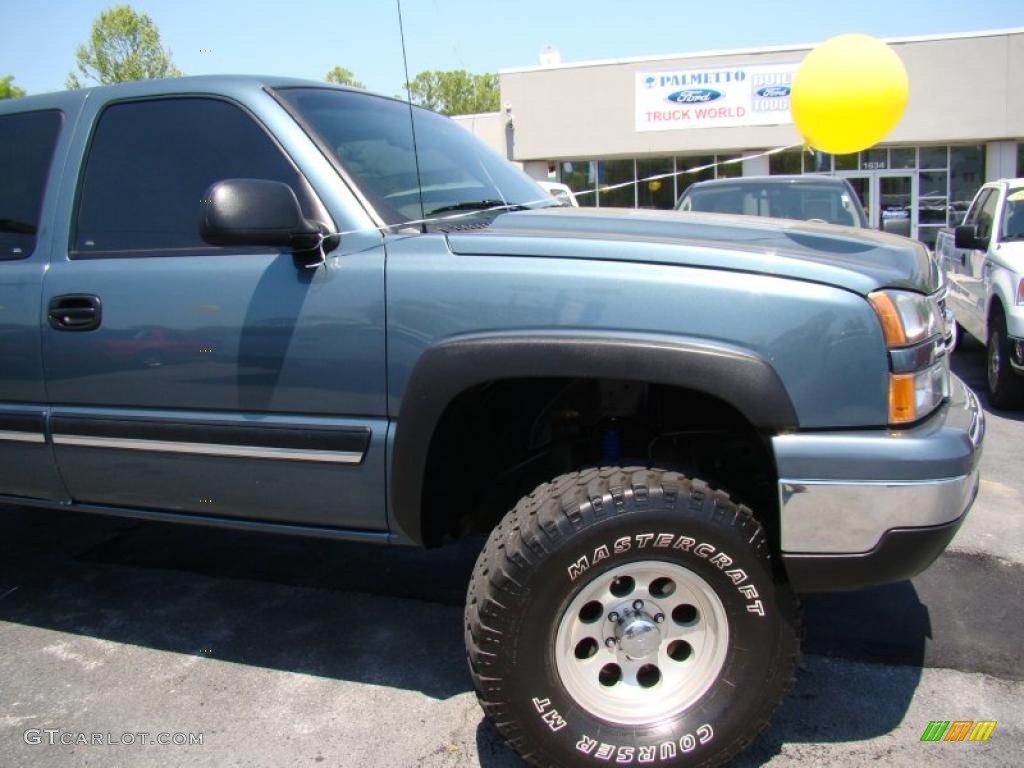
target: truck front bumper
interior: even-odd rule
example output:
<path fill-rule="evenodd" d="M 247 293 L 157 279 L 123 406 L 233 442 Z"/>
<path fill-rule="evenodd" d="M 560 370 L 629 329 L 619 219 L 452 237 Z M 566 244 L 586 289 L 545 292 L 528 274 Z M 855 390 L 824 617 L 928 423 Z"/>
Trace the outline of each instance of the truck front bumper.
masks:
<path fill-rule="evenodd" d="M 779 473 L 781 550 L 783 562 L 793 587 L 800 592 L 847 590 L 902 580 L 920 573 L 939 556 L 959 528 L 978 491 L 981 448 L 985 430 L 983 413 L 974 394 L 954 375 L 949 400 L 924 422 L 910 429 L 803 433 L 776 436 L 772 441 Z"/>

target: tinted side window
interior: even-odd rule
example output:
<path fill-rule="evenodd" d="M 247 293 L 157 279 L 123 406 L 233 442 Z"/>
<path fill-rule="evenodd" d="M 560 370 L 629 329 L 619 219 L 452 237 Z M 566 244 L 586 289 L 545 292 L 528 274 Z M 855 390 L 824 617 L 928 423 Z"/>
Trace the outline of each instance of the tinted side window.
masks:
<path fill-rule="evenodd" d="M 967 214 L 964 220 L 964 225 L 977 225 L 980 212 L 992 193 L 992 189 L 986 189 L 977 197 Z"/>
<path fill-rule="evenodd" d="M 993 190 L 982 204 L 978 218 L 977 230 L 979 240 L 986 241 L 991 237 L 994 223 L 996 206 L 998 202 L 998 194 Z"/>
<path fill-rule="evenodd" d="M 56 110 L 0 115 L 0 260 L 20 259 L 29 256 L 34 249 L 46 182 L 62 121 L 62 114 Z"/>
<path fill-rule="evenodd" d="M 303 179 L 260 125 L 238 107 L 222 100 L 207 98 L 174 98 L 114 104 L 104 110 L 97 124 L 82 177 L 73 250 L 76 257 L 120 251 L 153 251 L 152 256 L 176 249 L 212 249 L 198 235 L 202 200 L 212 182 L 232 178 L 261 178 L 288 183 L 297 194 L 306 215 L 314 219 L 312 197 Z"/>

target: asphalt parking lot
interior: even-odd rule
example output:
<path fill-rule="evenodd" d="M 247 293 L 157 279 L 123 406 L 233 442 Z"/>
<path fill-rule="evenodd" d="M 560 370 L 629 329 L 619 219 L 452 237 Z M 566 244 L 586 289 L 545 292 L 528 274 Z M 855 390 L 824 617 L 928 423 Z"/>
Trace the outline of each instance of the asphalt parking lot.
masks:
<path fill-rule="evenodd" d="M 0 766 L 225 766 L 520 766 L 482 717 L 465 670 L 461 633 L 462 602 L 476 543 L 428 552 L 146 523 L 20 508 L 0 510 Z M 1024 462 L 1024 414 L 990 412 L 981 491 L 971 516 L 937 565 L 915 580 L 862 593 L 812 596 L 805 599 L 807 635 L 802 673 L 772 728 L 737 765 L 902 765 L 1001 766 L 1020 764 L 1024 739 L 1024 650 L 1020 601 L 1024 590 Z M 929 720 L 997 720 L 988 743 L 920 743 L 920 737 Z M 979 392 L 983 391 L 984 353 L 969 339 L 954 356 L 954 368 Z M 202 744 L 142 744 L 160 734 L 201 734 Z M 60 735 L 80 733 L 132 744 L 60 744 Z"/>

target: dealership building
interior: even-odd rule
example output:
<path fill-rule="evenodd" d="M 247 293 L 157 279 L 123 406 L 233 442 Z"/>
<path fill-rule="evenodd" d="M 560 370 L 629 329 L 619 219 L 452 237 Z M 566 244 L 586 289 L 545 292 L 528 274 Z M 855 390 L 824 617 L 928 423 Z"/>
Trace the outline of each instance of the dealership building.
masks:
<path fill-rule="evenodd" d="M 796 69 L 814 44 L 703 52 L 564 64 L 548 53 L 547 64 L 500 71 L 502 112 L 459 117 L 460 122 L 538 179 L 563 181 L 577 193 L 580 205 L 670 209 L 689 183 L 708 178 L 772 174 L 821 173 L 847 177 L 861 197 L 873 225 L 904 232 L 932 244 L 940 227 L 958 224 L 978 187 L 987 180 L 1024 175 L 1024 99 L 1019 96 L 1024 63 L 1024 28 L 887 40 L 907 68 L 910 86 L 909 103 L 900 122 L 883 143 L 856 154 L 834 156 L 794 149 L 765 156 L 765 150 L 801 143 L 789 113 L 789 87 Z M 644 181 L 651 176 L 709 166 L 728 160 L 734 162 L 668 178 Z"/>

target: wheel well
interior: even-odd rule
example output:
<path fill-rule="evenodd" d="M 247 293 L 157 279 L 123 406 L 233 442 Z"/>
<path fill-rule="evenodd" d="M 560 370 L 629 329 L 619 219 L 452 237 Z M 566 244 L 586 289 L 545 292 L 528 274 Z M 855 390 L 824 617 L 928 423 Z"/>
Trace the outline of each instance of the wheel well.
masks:
<path fill-rule="evenodd" d="M 736 409 L 716 397 L 689 389 L 624 380 L 565 378 L 517 378 L 487 382 L 464 391 L 447 406 L 433 434 L 427 458 L 421 503 L 423 542 L 431 547 L 462 536 L 487 532 L 523 496 L 545 481 L 582 467 L 602 465 L 641 465 L 679 470 L 729 492 L 735 500 L 750 505 L 777 545 L 778 535 L 777 476 L 768 438 L 758 432 Z"/>

